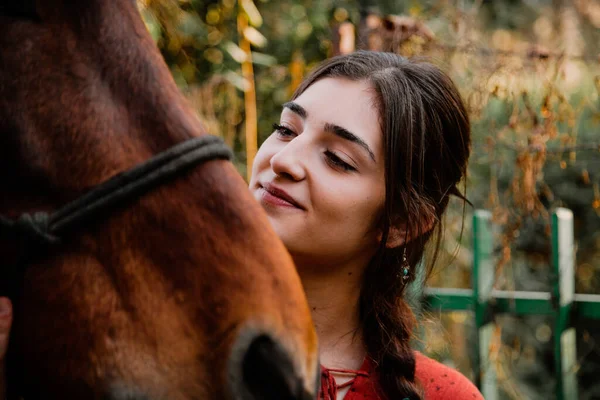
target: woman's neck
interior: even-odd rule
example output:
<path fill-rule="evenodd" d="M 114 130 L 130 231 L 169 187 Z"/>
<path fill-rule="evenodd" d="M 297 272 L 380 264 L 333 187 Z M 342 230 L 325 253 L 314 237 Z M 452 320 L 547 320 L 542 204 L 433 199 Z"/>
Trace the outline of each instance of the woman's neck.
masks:
<path fill-rule="evenodd" d="M 308 301 L 319 340 L 321 364 L 330 368 L 358 369 L 361 365 L 365 356 L 365 352 L 359 322 L 358 301 L 359 303 L 361 278 L 363 268 L 355 264 L 326 268 L 322 266 L 316 269 L 297 262 L 297 267 Z"/>

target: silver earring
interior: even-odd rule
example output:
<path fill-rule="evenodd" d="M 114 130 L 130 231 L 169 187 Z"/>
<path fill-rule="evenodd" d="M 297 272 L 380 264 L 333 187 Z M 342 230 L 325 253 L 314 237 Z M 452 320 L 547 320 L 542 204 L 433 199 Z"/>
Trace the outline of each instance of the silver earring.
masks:
<path fill-rule="evenodd" d="M 408 262 L 406 252 L 406 248 L 404 248 L 402 257 L 402 261 L 401 272 L 400 271 L 399 276 L 405 283 L 409 278 L 410 266 Z"/>

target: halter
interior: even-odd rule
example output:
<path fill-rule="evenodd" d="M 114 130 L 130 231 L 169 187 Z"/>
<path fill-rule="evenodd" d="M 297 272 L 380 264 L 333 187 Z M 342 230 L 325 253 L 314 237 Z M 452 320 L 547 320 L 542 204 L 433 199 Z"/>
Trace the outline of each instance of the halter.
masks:
<path fill-rule="evenodd" d="M 24 246 L 16 262 L 10 266 L 0 259 L 0 296 L 8 296 L 15 304 L 18 300 L 26 270 L 32 253 L 42 251 L 51 246 L 55 246 L 61 243 L 68 233 L 72 233 L 84 223 L 89 222 L 114 209 L 126 205 L 127 201 L 133 200 L 183 174 L 198 165 L 211 160 L 231 160 L 232 152 L 219 137 L 207 135 L 187 140 L 174 146 L 144 162 L 107 180 L 82 196 L 50 214 L 43 212 L 24 213 L 14 220 L 0 215 L 0 239 L 9 236 L 22 240 Z M 36 22 L 40 20 L 36 7 L 36 0 L 0 0 L 0 17 L 26 19 Z M 7 399 L 21 399 L 20 393 L 8 384 Z"/>
<path fill-rule="evenodd" d="M 147 192 L 164 184 L 199 164 L 215 159 L 230 160 L 232 156 L 231 151 L 219 137 L 208 135 L 187 140 L 174 146 L 125 172 L 116 175 L 79 198 L 50 214 L 42 212 L 26 213 L 13 220 L 0 215 L 0 238 L 9 235 L 23 240 L 25 245 L 23 256 L 27 257 L 33 251 L 42 250 L 47 247 L 59 244 L 66 234 L 73 231 L 84 223 L 100 216 L 111 210 L 123 205 L 127 201 L 141 196 Z M 14 299 L 28 263 L 22 256 L 14 265 L 0 265 L 0 296 L 7 296 Z"/>

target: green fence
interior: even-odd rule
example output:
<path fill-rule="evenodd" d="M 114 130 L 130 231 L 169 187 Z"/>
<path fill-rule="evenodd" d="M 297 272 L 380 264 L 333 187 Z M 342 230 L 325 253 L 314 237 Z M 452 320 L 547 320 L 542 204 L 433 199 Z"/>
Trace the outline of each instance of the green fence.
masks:
<path fill-rule="evenodd" d="M 552 292 L 507 291 L 495 290 L 493 286 L 495 276 L 491 214 L 487 211 L 480 210 L 475 212 L 473 219 L 473 243 L 474 255 L 473 260 L 472 289 L 425 288 L 423 293 L 425 308 L 430 310 L 453 311 L 470 311 L 474 313 L 475 323 L 477 329 L 474 368 L 475 382 L 487 400 L 499 399 L 495 370 L 489 359 L 491 337 L 494 327 L 493 316 L 502 313 L 509 313 L 515 315 L 552 315 L 554 320 L 554 357 L 557 387 L 556 388 L 557 400 L 574 400 L 578 398 L 577 380 L 576 335 L 572 322 L 581 318 L 600 319 L 600 295 L 575 294 L 575 251 L 573 229 L 573 214 L 569 209 L 559 208 L 552 213 L 552 255 L 553 271 Z"/>

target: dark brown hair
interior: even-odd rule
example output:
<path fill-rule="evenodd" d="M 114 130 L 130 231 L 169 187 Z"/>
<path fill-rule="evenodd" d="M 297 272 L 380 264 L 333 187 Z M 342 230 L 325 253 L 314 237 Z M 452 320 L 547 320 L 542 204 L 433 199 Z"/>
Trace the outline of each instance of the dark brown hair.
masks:
<path fill-rule="evenodd" d="M 384 142 L 386 198 L 380 221 L 383 237 L 380 247 L 365 271 L 360 298 L 359 307 L 362 335 L 368 354 L 374 361 L 383 394 L 390 399 L 404 398 L 421 399 L 422 393 L 415 380 L 415 356 L 409 345 L 416 319 L 403 297 L 406 282 L 402 278 L 402 256 L 405 249 L 410 269 L 409 282 L 415 279 L 415 271 L 423 256 L 426 244 L 435 236 L 433 254 L 428 259 L 427 271 L 431 271 L 438 255 L 442 234 L 442 215 L 447 207 L 450 194 L 467 201 L 456 186 L 465 175 L 470 149 L 470 125 L 466 109 L 457 88 L 449 77 L 433 64 L 404 58 L 392 53 L 359 51 L 354 53 L 331 58 L 316 68 L 298 88 L 292 98 L 297 97 L 318 80 L 329 77 L 368 81 L 375 90 Z M 405 228 L 406 244 L 395 248 L 385 248 L 391 226 Z"/>

